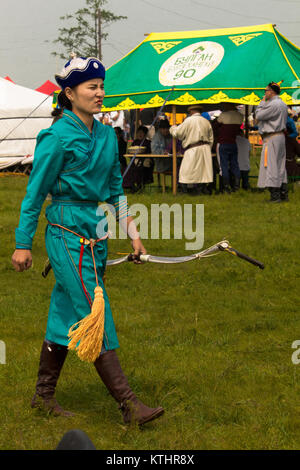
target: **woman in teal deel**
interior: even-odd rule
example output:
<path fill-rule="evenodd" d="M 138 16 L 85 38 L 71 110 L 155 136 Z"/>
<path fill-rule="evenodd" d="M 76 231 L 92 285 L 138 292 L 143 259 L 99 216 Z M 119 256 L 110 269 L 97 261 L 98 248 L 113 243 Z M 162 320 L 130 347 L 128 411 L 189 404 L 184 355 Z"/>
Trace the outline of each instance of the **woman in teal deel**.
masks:
<path fill-rule="evenodd" d="M 150 408 L 139 401 L 132 391 L 122 370 L 115 350 L 119 345 L 109 302 L 102 279 L 105 270 L 107 254 L 107 225 L 104 212 L 99 210 L 98 201 L 106 202 L 114 207 L 117 220 L 123 225 L 131 238 L 135 256 L 146 252 L 128 210 L 126 199 L 123 193 L 117 142 L 114 130 L 109 126 L 105 126 L 94 119 L 93 115 L 100 112 L 105 93 L 104 88 L 105 69 L 97 58 L 74 58 L 65 65 L 61 74 L 54 77 L 62 89 L 58 100 L 63 110 L 62 117 L 49 128 L 38 134 L 33 166 L 25 197 L 22 204 L 19 225 L 16 231 L 16 249 L 11 260 L 17 272 L 29 269 L 32 263 L 31 248 L 42 205 L 48 193 L 52 194 L 52 202 L 45 212 L 48 222 L 46 233 L 46 247 L 56 280 L 51 299 L 46 334 L 41 353 L 36 390 L 31 406 L 35 408 L 42 408 L 55 415 L 69 416 L 73 414 L 62 409 L 54 398 L 56 385 L 68 351 L 68 334 L 70 327 L 90 314 L 97 274 L 105 302 L 105 316 L 102 352 L 94 363 L 97 371 L 109 391 L 119 404 L 125 424 L 133 421 L 143 424 L 162 415 L 164 408 Z M 96 269 L 95 273 L 91 247 L 85 240 L 98 240 L 93 247 Z"/>

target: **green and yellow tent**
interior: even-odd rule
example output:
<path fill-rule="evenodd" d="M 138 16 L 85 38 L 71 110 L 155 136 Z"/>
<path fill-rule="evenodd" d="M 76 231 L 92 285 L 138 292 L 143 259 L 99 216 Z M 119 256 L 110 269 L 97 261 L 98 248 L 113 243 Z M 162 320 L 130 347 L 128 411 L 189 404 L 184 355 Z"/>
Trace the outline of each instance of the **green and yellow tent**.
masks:
<path fill-rule="evenodd" d="M 103 111 L 160 107 L 167 98 L 167 105 L 190 105 L 196 103 L 216 104 L 227 101 L 248 105 L 257 105 L 263 96 L 265 87 L 270 81 L 281 82 L 281 97 L 286 104 L 295 105 L 300 103 L 300 49 L 283 36 L 271 23 L 263 25 L 211 30 L 151 33 L 137 47 L 108 69 L 105 84 L 106 94 Z"/>

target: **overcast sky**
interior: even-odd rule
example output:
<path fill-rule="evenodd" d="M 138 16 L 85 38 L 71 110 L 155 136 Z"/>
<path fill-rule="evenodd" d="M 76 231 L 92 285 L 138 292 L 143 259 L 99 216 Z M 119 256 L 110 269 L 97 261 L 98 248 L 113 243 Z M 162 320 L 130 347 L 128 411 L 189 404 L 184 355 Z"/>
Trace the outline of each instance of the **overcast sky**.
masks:
<path fill-rule="evenodd" d="M 276 24 L 280 32 L 286 36 L 295 44 L 300 46 L 300 0 L 226 0 L 152 0 L 109 0 L 104 8 L 117 14 L 127 16 L 128 19 L 115 23 L 107 30 L 109 37 L 103 45 L 103 62 L 108 67 L 120 59 L 142 41 L 145 33 L 167 31 L 175 31 L 222 28 L 271 23 Z M 60 17 L 85 6 L 85 0 L 0 0 L 1 7 L 0 28 L 0 77 L 10 76 L 16 83 L 35 89 L 48 79 L 54 82 L 54 74 L 60 71 L 64 64 L 63 60 L 55 58 L 50 53 L 58 47 L 51 43 L 57 36 L 59 28 L 68 24 L 61 21 Z"/>

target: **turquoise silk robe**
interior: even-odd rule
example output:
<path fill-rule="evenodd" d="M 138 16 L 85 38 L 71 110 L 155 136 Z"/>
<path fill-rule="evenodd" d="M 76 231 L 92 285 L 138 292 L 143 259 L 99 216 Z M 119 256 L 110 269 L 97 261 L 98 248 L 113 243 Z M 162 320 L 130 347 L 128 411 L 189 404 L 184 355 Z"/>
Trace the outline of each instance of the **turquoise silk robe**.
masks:
<path fill-rule="evenodd" d="M 67 346 L 69 341 L 68 334 L 69 328 L 91 312 L 90 304 L 84 292 L 80 277 L 79 266 L 81 243 L 79 237 L 67 231 L 49 224 L 58 224 L 88 239 L 97 239 L 102 237 L 107 229 L 107 222 L 103 211 L 98 208 L 99 201 L 118 206 L 125 198 L 122 186 L 117 140 L 113 129 L 94 120 L 92 133 L 72 111 L 65 110 L 62 118 L 49 128 L 40 132 L 38 136 L 33 165 L 25 197 L 22 204 L 19 225 L 16 231 L 16 249 L 31 249 L 33 240 L 42 206 L 48 193 L 52 194 L 52 203 L 46 208 L 46 216 L 49 223 L 46 229 L 46 248 L 55 275 L 56 283 L 52 293 L 47 324 L 46 339 L 61 345 Z M 108 298 L 102 279 L 105 270 L 107 254 L 107 239 L 97 243 L 94 249 L 99 285 L 103 288 L 105 303 L 104 345 L 106 349 L 116 349 L 119 345 Z M 82 265 L 82 278 L 89 295 L 93 301 L 96 281 L 90 246 L 85 246 Z"/>

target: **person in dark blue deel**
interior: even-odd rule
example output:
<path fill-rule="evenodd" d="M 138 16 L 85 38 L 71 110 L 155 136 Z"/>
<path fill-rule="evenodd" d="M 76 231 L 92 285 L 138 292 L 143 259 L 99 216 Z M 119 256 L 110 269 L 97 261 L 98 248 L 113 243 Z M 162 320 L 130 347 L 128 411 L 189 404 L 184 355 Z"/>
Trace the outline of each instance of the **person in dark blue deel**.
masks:
<path fill-rule="evenodd" d="M 290 115 L 288 115 L 287 119 L 286 130 L 287 128 L 287 133 L 288 137 L 293 138 L 297 138 L 298 136 L 298 134 L 296 126 L 294 121 Z"/>
<path fill-rule="evenodd" d="M 286 148 L 286 165 L 287 175 L 290 177 L 296 177 L 300 176 L 300 165 L 298 164 L 296 159 L 300 157 L 300 145 L 297 139 L 298 133 L 294 120 L 292 118 L 292 112 L 289 107 L 286 128 L 285 142 Z"/>

